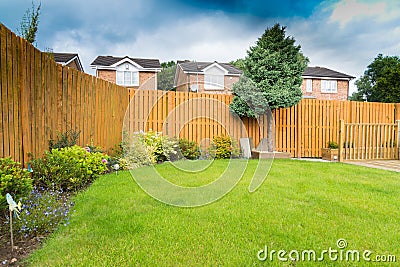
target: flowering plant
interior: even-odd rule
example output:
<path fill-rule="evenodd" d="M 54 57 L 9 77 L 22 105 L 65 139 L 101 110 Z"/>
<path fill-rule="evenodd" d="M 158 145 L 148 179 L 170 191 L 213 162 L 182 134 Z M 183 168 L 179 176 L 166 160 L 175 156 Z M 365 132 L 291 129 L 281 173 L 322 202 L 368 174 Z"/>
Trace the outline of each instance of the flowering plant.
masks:
<path fill-rule="evenodd" d="M 68 226 L 69 222 L 71 209 L 75 203 L 69 200 L 70 195 L 61 189 L 58 190 L 52 189 L 47 190 L 43 188 L 35 187 L 32 191 L 27 199 L 21 207 L 20 212 L 20 221 L 14 221 L 15 228 L 18 232 L 19 235 L 26 237 L 42 236 L 56 231 L 60 225 Z"/>

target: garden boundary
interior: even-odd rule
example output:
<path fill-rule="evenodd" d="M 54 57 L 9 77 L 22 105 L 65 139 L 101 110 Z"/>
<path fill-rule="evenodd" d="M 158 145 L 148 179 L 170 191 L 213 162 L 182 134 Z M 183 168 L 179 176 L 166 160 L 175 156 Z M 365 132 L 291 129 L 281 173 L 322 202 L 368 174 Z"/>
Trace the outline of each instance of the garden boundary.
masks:
<path fill-rule="evenodd" d="M 39 51 L 22 38 L 18 37 L 3 25 L 0 26 L 0 157 L 11 156 L 14 160 L 25 162 L 29 160 L 28 153 L 39 156 L 48 148 L 48 140 L 71 129 L 81 131 L 78 144 L 84 146 L 90 144 L 98 145 L 109 151 L 121 142 L 124 120 L 128 131 L 149 130 L 162 131 L 170 136 L 184 137 L 199 142 L 230 132 L 235 140 L 245 136 L 251 137 L 255 145 L 267 134 L 265 128 L 266 122 L 265 117 L 260 119 L 261 128 L 256 119 L 245 118 L 241 120 L 232 115 L 227 107 L 232 100 L 233 95 L 221 95 L 141 90 L 131 90 L 78 71 L 55 63 L 50 54 Z M 374 103 L 304 99 L 294 107 L 274 110 L 273 115 L 275 122 L 275 141 L 277 151 L 290 152 L 293 157 L 321 157 L 321 148 L 326 147 L 329 141 L 339 142 L 340 119 L 350 123 L 395 123 L 400 117 L 400 104 Z M 134 103 L 128 106 L 131 99 Z"/>

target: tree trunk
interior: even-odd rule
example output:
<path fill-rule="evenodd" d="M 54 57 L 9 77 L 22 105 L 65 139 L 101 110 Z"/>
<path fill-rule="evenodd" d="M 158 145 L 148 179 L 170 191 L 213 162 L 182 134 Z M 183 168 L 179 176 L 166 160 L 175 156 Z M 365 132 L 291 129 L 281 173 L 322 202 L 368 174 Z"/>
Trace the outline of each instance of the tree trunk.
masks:
<path fill-rule="evenodd" d="M 268 152 L 274 152 L 275 150 L 275 139 L 274 126 L 274 122 L 271 110 L 267 110 L 266 114 L 267 122 L 267 148 Z"/>

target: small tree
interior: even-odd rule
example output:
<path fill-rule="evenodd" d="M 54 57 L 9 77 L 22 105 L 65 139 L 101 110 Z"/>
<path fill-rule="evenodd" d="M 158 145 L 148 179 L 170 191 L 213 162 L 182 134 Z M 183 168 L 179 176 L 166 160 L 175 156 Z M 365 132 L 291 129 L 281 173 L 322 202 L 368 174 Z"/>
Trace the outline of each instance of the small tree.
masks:
<path fill-rule="evenodd" d="M 36 7 L 34 3 L 32 1 L 32 8 L 27 10 L 23 17 L 21 22 L 20 24 L 20 28 L 18 31 L 21 36 L 22 37 L 32 44 L 34 43 L 36 39 L 36 35 L 38 30 L 39 18 L 40 13 L 41 3 Z"/>
<path fill-rule="evenodd" d="M 286 37 L 285 28 L 276 23 L 272 28 L 268 28 L 258 40 L 255 46 L 250 47 L 244 60 L 243 68 L 244 74 L 254 82 L 256 86 L 251 86 L 247 91 L 247 96 L 243 96 L 239 95 L 234 92 L 235 96 L 231 105 L 231 109 L 240 116 L 257 117 L 266 114 L 267 118 L 268 151 L 273 151 L 274 147 L 272 135 L 272 113 L 259 109 L 251 111 L 254 106 L 263 107 L 268 106 L 272 109 L 289 107 L 297 104 L 302 99 L 302 92 L 300 88 L 302 81 L 302 75 L 307 65 L 308 60 L 301 52 L 301 47 L 295 44 L 294 38 L 290 37 Z M 258 104 L 249 104 L 249 98 L 256 100 Z M 265 102 L 261 105 L 260 106 L 260 102 Z M 248 96 L 253 95 L 253 97 Z"/>

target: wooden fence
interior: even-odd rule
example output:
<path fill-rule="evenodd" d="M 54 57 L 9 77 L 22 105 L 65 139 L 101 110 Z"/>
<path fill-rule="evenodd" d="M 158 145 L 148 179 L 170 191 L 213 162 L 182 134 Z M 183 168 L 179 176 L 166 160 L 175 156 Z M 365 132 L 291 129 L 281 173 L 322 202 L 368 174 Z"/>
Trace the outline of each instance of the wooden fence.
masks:
<path fill-rule="evenodd" d="M 170 136 L 184 137 L 201 143 L 217 135 L 230 134 L 236 141 L 241 137 L 251 137 L 257 146 L 261 138 L 266 137 L 266 118 L 264 117 L 259 120 L 246 118 L 242 120 L 229 112 L 229 104 L 234 96 L 228 95 L 218 95 L 178 92 L 168 92 L 139 90 L 131 92 L 131 101 L 125 121 L 125 129 L 132 132 L 141 130 L 146 131 L 150 130 L 159 131 Z M 293 157 L 321 157 L 321 148 L 326 147 L 329 141 L 339 142 L 339 121 L 344 120 L 351 123 L 394 123 L 399 117 L 400 104 L 372 103 L 344 101 L 318 100 L 303 99 L 298 105 L 291 108 L 272 110 L 275 123 L 275 137 L 276 147 L 278 151 L 290 152 Z"/>
<path fill-rule="evenodd" d="M 108 150 L 121 142 L 123 127 L 128 131 L 149 130 L 161 131 L 170 136 L 185 137 L 205 145 L 216 135 L 230 134 L 233 138 L 252 137 L 255 145 L 266 135 L 266 121 L 265 116 L 258 121 L 246 118 L 242 120 L 230 113 L 228 106 L 232 99 L 232 95 L 219 95 L 141 90 L 132 91 L 75 70 L 57 65 L 48 54 L 41 52 L 0 24 L 0 157 L 12 156 L 16 161 L 27 162 L 29 152 L 39 157 L 48 147 L 48 140 L 70 129 L 81 131 L 79 144 L 84 146 L 92 142 Z M 339 121 L 343 120 L 349 123 L 393 123 L 400 118 L 400 104 L 368 103 L 344 101 L 314 100 L 304 99 L 297 105 L 290 108 L 274 110 L 276 149 L 280 151 L 290 152 L 293 157 L 321 157 L 321 148 L 325 147 L 329 141 L 339 142 Z"/>
<path fill-rule="evenodd" d="M 29 159 L 27 154 L 41 155 L 48 147 L 49 138 L 56 138 L 57 133 L 63 133 L 69 129 L 81 131 L 79 145 L 87 145 L 93 142 L 106 148 L 110 148 L 119 143 L 121 139 L 122 123 L 129 97 L 128 91 L 124 88 L 78 71 L 55 63 L 49 55 L 41 52 L 0 24 L 0 157 L 12 156 L 16 161 L 25 162 Z"/>
<path fill-rule="evenodd" d="M 400 122 L 400 120 L 395 123 L 345 123 L 342 119 L 340 122 L 340 136 L 339 159 L 340 161 L 353 160 L 384 159 L 399 159 Z"/>

